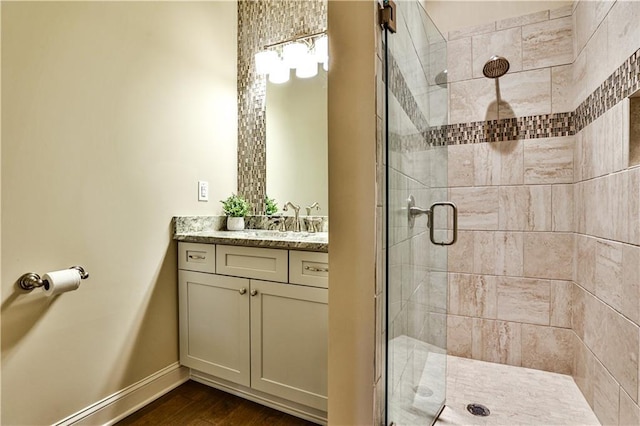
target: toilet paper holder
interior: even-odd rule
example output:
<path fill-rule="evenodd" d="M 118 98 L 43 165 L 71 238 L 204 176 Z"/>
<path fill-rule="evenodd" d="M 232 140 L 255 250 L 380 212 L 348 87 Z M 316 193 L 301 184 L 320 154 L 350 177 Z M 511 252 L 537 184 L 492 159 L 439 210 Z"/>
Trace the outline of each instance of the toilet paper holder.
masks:
<path fill-rule="evenodd" d="M 40 275 L 31 272 L 23 274 L 19 279 L 18 283 L 21 288 L 29 291 L 39 287 L 43 287 L 45 284 L 45 280 L 42 279 Z M 68 269 L 75 269 L 79 272 L 81 280 L 88 279 L 89 275 L 82 266 L 73 266 Z"/>

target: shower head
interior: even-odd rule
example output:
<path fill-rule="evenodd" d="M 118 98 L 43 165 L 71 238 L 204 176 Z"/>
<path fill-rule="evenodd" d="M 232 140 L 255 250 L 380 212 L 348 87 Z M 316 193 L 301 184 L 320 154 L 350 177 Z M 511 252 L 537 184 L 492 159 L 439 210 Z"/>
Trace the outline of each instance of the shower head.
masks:
<path fill-rule="evenodd" d="M 490 78 L 498 78 L 503 76 L 508 71 L 510 66 L 509 61 L 505 58 L 500 56 L 494 55 L 486 62 L 483 68 L 483 73 L 485 77 Z"/>

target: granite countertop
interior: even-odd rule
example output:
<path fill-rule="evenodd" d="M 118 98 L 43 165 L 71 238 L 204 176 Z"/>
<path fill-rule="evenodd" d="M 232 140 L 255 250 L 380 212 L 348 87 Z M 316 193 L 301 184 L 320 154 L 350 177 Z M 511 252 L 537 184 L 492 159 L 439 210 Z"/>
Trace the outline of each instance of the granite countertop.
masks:
<path fill-rule="evenodd" d="M 174 239 L 179 241 L 199 243 L 220 244 L 245 246 L 271 248 L 304 250 L 305 251 L 328 252 L 328 232 L 317 232 L 313 233 L 305 232 L 297 232 L 289 231 L 283 232 L 271 230 L 255 229 L 248 229 L 241 231 L 207 230 L 196 231 L 194 230 L 186 230 L 174 233 Z"/>

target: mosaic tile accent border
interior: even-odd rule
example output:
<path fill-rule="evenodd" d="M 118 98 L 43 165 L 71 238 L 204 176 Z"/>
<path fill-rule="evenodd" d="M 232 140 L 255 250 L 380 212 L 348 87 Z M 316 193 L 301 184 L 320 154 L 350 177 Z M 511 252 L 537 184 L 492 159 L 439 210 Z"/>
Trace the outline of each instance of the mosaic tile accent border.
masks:
<path fill-rule="evenodd" d="M 463 144 L 506 141 L 512 140 L 544 138 L 575 135 L 574 116 L 571 112 L 540 115 L 511 118 L 507 119 L 454 124 L 432 128 L 423 133 L 425 142 L 432 146 L 456 145 Z"/>
<path fill-rule="evenodd" d="M 577 133 L 610 109 L 622 100 L 640 89 L 640 49 L 638 49 L 617 69 L 592 93 L 576 108 L 574 121 Z"/>
<path fill-rule="evenodd" d="M 394 151 L 409 152 L 433 146 L 453 145 L 568 136 L 574 135 L 622 100 L 640 89 L 640 49 L 633 54 L 591 94 L 574 111 L 512 118 L 497 120 L 460 123 L 434 127 L 428 127 L 422 132 L 422 138 L 404 137 L 390 141 Z M 416 103 L 395 60 L 390 56 L 390 74 L 392 78 L 390 89 L 416 127 L 420 129 L 424 119 L 421 115 Z"/>
<path fill-rule="evenodd" d="M 415 134 L 401 135 L 391 132 L 389 134 L 389 151 L 397 153 L 407 153 L 425 150 L 428 147 L 433 145 L 425 145 L 426 140 L 424 134 L 416 133 Z"/>
<path fill-rule="evenodd" d="M 393 54 L 388 51 L 390 90 L 399 103 L 406 114 L 416 128 L 421 132 L 425 131 L 429 129 L 429 124 L 427 119 L 423 114 L 409 87 Z M 386 84 L 385 73 L 382 73 L 383 83 Z M 386 47 L 383 42 L 383 49 Z"/>
<path fill-rule="evenodd" d="M 237 191 L 248 200 L 256 214 L 262 213 L 264 199 L 266 192 L 266 135 L 265 110 L 266 78 L 255 73 L 254 54 L 263 49 L 265 45 L 279 42 L 292 38 L 301 33 L 310 33 L 322 31 L 327 28 L 327 0 L 244 0 L 238 2 L 238 69 L 237 73 L 238 87 L 238 187 Z"/>

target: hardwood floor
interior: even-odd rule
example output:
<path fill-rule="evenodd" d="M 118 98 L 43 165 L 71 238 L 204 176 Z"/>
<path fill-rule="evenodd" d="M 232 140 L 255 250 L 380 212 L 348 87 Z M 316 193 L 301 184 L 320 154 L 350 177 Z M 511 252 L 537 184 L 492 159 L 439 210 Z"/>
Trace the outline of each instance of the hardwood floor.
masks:
<path fill-rule="evenodd" d="M 301 426 L 311 426 L 315 424 L 218 390 L 190 380 L 148 405 L 117 423 L 116 425 L 173 425 L 177 426 L 238 425 Z"/>

